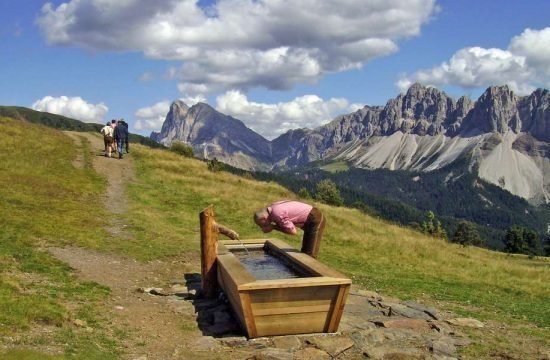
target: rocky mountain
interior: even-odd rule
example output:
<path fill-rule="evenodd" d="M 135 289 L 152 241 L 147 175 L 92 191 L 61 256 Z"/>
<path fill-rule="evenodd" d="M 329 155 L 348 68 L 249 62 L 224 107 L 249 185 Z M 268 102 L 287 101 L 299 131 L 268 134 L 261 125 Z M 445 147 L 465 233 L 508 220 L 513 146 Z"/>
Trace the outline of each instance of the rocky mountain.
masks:
<path fill-rule="evenodd" d="M 455 100 L 436 88 L 414 84 L 406 92 L 388 101 L 385 106 L 366 106 L 356 112 L 338 117 L 329 123 L 316 129 L 303 129 L 291 130 L 270 142 L 246 127 L 242 122 L 219 113 L 204 103 L 189 108 L 181 102 L 174 102 L 160 133 L 151 135 L 156 140 L 167 145 L 176 139 L 190 143 L 200 155 L 209 158 L 215 156 L 219 159 L 241 168 L 257 170 L 290 168 L 318 160 L 331 161 L 345 161 L 355 168 L 426 171 L 439 169 L 460 160 L 467 159 L 470 171 L 475 172 L 483 179 L 535 203 L 548 203 L 550 199 L 550 91 L 540 88 L 528 96 L 518 97 L 506 86 L 490 87 L 475 102 L 465 96 Z"/>
<path fill-rule="evenodd" d="M 268 170 L 271 166 L 271 143 L 263 137 L 246 127 L 241 121 L 221 113 L 204 103 L 199 103 L 191 107 L 179 100 L 172 103 L 160 133 L 152 133 L 150 138 L 168 147 L 173 141 L 179 141 L 191 144 L 197 156 L 210 159 L 215 157 L 219 160 L 236 167 L 259 170 Z"/>

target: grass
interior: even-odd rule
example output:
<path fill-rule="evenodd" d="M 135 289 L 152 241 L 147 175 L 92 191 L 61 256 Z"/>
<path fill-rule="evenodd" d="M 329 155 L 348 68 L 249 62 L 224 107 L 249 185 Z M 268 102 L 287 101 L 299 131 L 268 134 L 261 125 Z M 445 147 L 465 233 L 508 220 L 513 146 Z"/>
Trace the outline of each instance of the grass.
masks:
<path fill-rule="evenodd" d="M 8 359 L 55 359 L 65 357 L 93 359 L 108 359 L 117 356 L 118 352 L 113 340 L 100 330 L 104 321 L 97 304 L 109 294 L 109 289 L 94 283 L 79 281 L 68 266 L 51 257 L 44 247 L 55 245 L 78 245 L 100 249 L 107 236 L 102 229 L 105 224 L 105 213 L 99 198 L 105 188 L 105 180 L 97 176 L 91 166 L 91 157 L 85 156 L 83 169 L 77 169 L 71 163 L 76 153 L 72 141 L 61 133 L 45 127 L 5 118 L 0 118 L 0 175 L 0 256 L 0 333 L 2 345 L 15 348 L 0 353 L 0 357 Z M 84 318 L 95 331 L 90 332 L 72 327 L 71 319 Z M 44 344 L 57 349 L 57 353 L 48 355 L 43 352 L 26 350 L 18 347 L 35 346 L 39 348 Z M 89 150 L 89 144 L 83 142 L 81 151 Z M 8 337 L 12 339 L 10 343 L 5 342 Z M 39 332 L 35 329 L 49 329 Z"/>
<path fill-rule="evenodd" d="M 349 165 L 344 161 L 335 161 L 321 167 L 321 169 L 331 173 L 335 173 L 337 172 L 349 170 Z"/>
<path fill-rule="evenodd" d="M 354 209 L 317 204 L 327 216 L 328 224 L 321 248 L 320 260 L 348 274 L 355 282 L 369 289 L 405 299 L 416 299 L 454 312 L 460 316 L 472 316 L 482 320 L 492 320 L 516 326 L 518 335 L 526 325 L 533 330 L 529 336 L 548 346 L 548 330 L 550 326 L 550 289 L 547 282 L 550 277 L 550 262 L 548 258 L 529 259 L 523 256 L 513 256 L 474 247 L 463 247 L 426 236 L 410 229 L 394 225 L 366 215 Z M 278 237 L 298 247 L 301 239 L 280 234 L 263 234 L 253 223 L 251 217 L 254 210 L 278 199 L 297 198 L 294 194 L 274 183 L 262 183 L 226 173 L 216 173 L 208 171 L 205 163 L 166 152 L 136 147 L 135 156 L 139 181 L 129 187 L 131 206 L 129 217 L 140 243 L 147 243 L 149 248 L 137 245 L 121 250 L 126 254 L 142 259 L 151 259 L 179 252 L 199 253 L 198 213 L 209 204 L 214 204 L 218 222 L 235 229 L 244 238 Z"/>
<path fill-rule="evenodd" d="M 3 325 L 0 335 L 19 336 L 19 346 L 37 346 L 43 343 L 60 344 L 62 351 L 50 357 L 117 358 L 119 351 L 116 341 L 100 330 L 104 321 L 96 304 L 110 291 L 96 284 L 78 281 L 70 269 L 50 257 L 42 248 L 52 245 L 76 245 L 125 255 L 145 261 L 183 253 L 199 257 L 199 212 L 211 203 L 215 206 L 217 221 L 238 231 L 242 238 L 278 237 L 298 247 L 301 239 L 281 234 L 263 234 L 252 222 L 252 211 L 278 199 L 297 198 L 295 194 L 274 183 L 264 183 L 222 172 L 209 172 L 205 162 L 183 157 L 171 152 L 133 146 L 132 155 L 135 161 L 137 180 L 127 185 L 128 210 L 124 220 L 134 237 L 124 241 L 115 241 L 104 231 L 107 215 L 102 208 L 100 196 L 106 188 L 105 180 L 93 172 L 88 142 L 84 141 L 80 150 L 84 152 L 84 168 L 73 168 L 74 146 L 67 136 L 44 127 L 0 118 L 0 147 L 10 150 L 0 155 L 0 205 L 0 321 Z M 450 244 L 374 218 L 355 210 L 315 203 L 327 215 L 327 226 L 320 253 L 320 260 L 340 270 L 368 289 L 405 299 L 417 299 L 463 316 L 472 316 L 481 320 L 506 324 L 507 339 L 527 339 L 525 345 L 498 338 L 498 334 L 481 331 L 472 335 L 483 339 L 463 352 L 466 357 L 490 357 L 495 348 L 510 352 L 532 351 L 531 347 L 549 347 L 550 308 L 547 304 L 549 297 L 550 260 L 503 254 L 482 249 Z M 15 349 L 0 354 L 2 358 L 48 358 L 44 353 Z M 94 329 L 93 334 L 70 327 L 70 318 L 84 318 Z M 55 336 L 35 336 L 28 330 L 37 325 L 54 327 Z M 77 308 L 69 307 L 67 303 L 78 304 Z"/>

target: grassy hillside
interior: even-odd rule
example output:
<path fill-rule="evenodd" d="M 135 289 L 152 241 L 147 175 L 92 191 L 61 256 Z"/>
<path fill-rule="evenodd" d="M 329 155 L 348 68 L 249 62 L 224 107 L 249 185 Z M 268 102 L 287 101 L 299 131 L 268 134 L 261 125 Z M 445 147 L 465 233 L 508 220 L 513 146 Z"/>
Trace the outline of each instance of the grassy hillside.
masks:
<path fill-rule="evenodd" d="M 2 118 L 0 124 L 0 181 L 0 306 L 0 358 L 41 358 L 53 348 L 73 358 L 118 358 L 123 351 L 118 343 L 125 329 L 109 329 L 108 320 L 101 315 L 101 303 L 109 293 L 109 289 L 79 280 L 68 267 L 53 259 L 43 248 L 53 245 L 75 245 L 128 256 L 143 261 L 184 253 L 194 257 L 199 253 L 199 235 L 198 213 L 209 204 L 214 204 L 218 222 L 237 230 L 243 238 L 265 237 L 252 222 L 252 211 L 274 200 L 297 196 L 277 184 L 261 182 L 231 174 L 210 172 L 204 162 L 183 157 L 171 152 L 136 145 L 132 151 L 138 179 L 128 185 L 129 210 L 123 216 L 134 238 L 121 241 L 104 231 L 108 216 L 102 208 L 100 195 L 105 189 L 105 181 L 93 171 L 86 140 L 79 151 L 85 154 L 85 165 L 81 170 L 71 166 L 76 153 L 70 139 L 60 132 L 38 125 Z M 472 358 L 489 358 L 494 349 L 520 354 L 527 348 L 549 346 L 550 310 L 548 306 L 550 263 L 549 259 L 512 256 L 476 248 L 465 248 L 430 238 L 409 229 L 389 224 L 355 210 L 315 204 L 327 215 L 327 227 L 320 254 L 320 260 L 346 273 L 365 288 L 405 299 L 417 299 L 442 309 L 502 324 L 505 334 L 471 330 L 472 338 L 482 340 L 466 348 L 464 356 Z M 76 317 L 85 319 L 94 331 L 76 328 L 70 322 Z M 298 246 L 300 239 L 278 234 L 272 234 Z M 22 350 L 1 350 L 33 347 L 37 352 Z M 47 328 L 48 332 L 30 331 L 35 328 Z"/>
<path fill-rule="evenodd" d="M 504 250 L 504 238 L 506 231 L 513 226 L 522 226 L 535 230 L 542 239 L 550 222 L 550 211 L 543 206 L 533 206 L 525 200 L 479 178 L 468 170 L 466 163 L 457 163 L 447 167 L 429 172 L 416 172 L 381 169 L 371 170 L 355 168 L 345 169 L 345 162 L 336 162 L 317 168 L 319 164 L 283 173 L 259 173 L 254 176 L 260 179 L 272 179 L 295 191 L 305 187 L 310 193 L 314 193 L 316 184 L 323 179 L 329 179 L 336 183 L 346 204 L 364 208 L 373 214 L 404 225 L 417 225 L 424 220 L 427 211 L 433 211 L 442 222 L 445 229 L 450 236 L 454 233 L 460 220 L 467 220 L 476 224 L 480 234 L 486 241 L 487 248 Z"/>
<path fill-rule="evenodd" d="M 0 117 L 5 117 L 27 121 L 32 123 L 45 125 L 49 127 L 61 130 L 66 130 L 84 132 L 99 132 L 104 125 L 103 124 L 87 123 L 60 115 L 37 111 L 23 107 L 11 106 L 0 106 Z M 149 138 L 136 134 L 129 134 L 129 142 L 145 145 L 151 147 L 158 148 L 163 147 Z"/>

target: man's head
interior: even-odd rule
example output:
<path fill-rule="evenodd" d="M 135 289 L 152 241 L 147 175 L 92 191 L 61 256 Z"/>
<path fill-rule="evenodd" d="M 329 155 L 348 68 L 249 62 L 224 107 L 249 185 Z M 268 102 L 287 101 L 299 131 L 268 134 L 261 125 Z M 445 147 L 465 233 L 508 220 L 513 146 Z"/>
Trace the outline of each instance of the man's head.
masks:
<path fill-rule="evenodd" d="M 263 208 L 258 210 L 254 213 L 254 221 L 258 226 L 263 227 L 270 223 L 268 219 L 269 215 L 267 208 Z"/>
<path fill-rule="evenodd" d="M 108 120 L 106 124 L 108 126 L 111 124 Z"/>
<path fill-rule="evenodd" d="M 112 124 L 116 124 L 117 119 L 116 121 L 116 119 L 112 119 L 111 122 Z"/>

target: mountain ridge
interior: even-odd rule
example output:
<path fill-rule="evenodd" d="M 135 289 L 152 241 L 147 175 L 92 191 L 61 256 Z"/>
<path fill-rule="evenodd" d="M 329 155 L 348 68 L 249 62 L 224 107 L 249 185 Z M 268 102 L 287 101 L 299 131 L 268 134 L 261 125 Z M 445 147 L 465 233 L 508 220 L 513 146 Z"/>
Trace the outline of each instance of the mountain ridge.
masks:
<path fill-rule="evenodd" d="M 480 177 L 534 203 L 550 203 L 550 158 L 548 149 L 550 138 L 550 92 L 546 89 L 538 89 L 526 96 L 517 96 L 506 85 L 489 87 L 475 102 L 464 95 L 456 101 L 441 90 L 415 83 L 407 91 L 388 101 L 385 106 L 366 106 L 352 113 L 338 116 L 329 123 L 314 129 L 292 129 L 270 142 L 246 127 L 240 120 L 237 127 L 240 131 L 221 131 L 217 121 L 227 124 L 236 119 L 220 113 L 206 104 L 194 105 L 183 115 L 170 111 L 160 133 L 152 133 L 152 138 L 168 146 L 173 141 L 184 141 L 192 145 L 197 153 L 204 158 L 215 157 L 234 166 L 251 170 L 268 170 L 287 169 L 320 160 L 343 160 L 358 168 L 401 170 L 432 171 L 464 158 L 468 159 L 471 170 L 478 169 Z M 189 130 L 197 126 L 203 128 L 205 136 L 200 137 Z M 215 119 L 214 123 L 205 116 L 192 116 L 205 112 Z M 182 137 L 177 132 L 191 135 Z"/>

